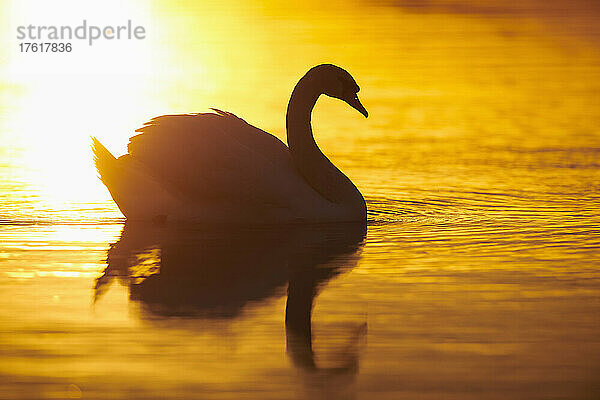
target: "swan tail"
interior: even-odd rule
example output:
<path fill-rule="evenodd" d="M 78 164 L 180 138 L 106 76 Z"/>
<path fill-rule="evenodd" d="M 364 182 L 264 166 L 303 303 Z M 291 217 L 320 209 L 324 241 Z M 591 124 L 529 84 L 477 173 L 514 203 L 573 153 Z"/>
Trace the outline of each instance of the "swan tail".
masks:
<path fill-rule="evenodd" d="M 101 181 L 108 187 L 113 179 L 114 173 L 117 168 L 117 160 L 106 148 L 99 140 L 92 136 L 92 148 L 94 160 L 95 165 L 99 175 Z"/>

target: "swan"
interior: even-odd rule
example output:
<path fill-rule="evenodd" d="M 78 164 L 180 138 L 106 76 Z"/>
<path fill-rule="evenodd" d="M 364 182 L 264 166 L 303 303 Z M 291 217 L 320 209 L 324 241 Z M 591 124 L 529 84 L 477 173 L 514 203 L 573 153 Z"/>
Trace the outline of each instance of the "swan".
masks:
<path fill-rule="evenodd" d="M 342 100 L 368 118 L 368 113 L 359 100 L 357 94 L 360 89 L 352 76 L 345 70 L 330 63 L 312 67 L 298 82 L 293 91 L 287 107 L 286 122 L 288 147 L 276 137 L 249 124 L 231 113 L 215 109 L 210 113 L 167 115 L 155 117 L 135 131 L 139 133 L 131 137 L 127 147 L 128 153 L 116 159 L 94 136 L 91 141 L 95 164 L 100 179 L 127 220 L 256 223 L 323 222 L 366 221 L 366 204 L 359 190 L 321 151 L 314 140 L 311 125 L 311 112 L 321 93 Z"/>

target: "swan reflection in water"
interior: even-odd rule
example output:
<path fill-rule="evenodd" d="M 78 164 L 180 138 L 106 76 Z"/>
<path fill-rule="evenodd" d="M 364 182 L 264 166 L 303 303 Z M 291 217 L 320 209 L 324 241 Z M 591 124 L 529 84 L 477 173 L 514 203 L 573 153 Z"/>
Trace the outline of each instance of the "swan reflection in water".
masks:
<path fill-rule="evenodd" d="M 354 267 L 359 258 L 366 229 L 365 223 L 345 223 L 254 227 L 214 226 L 209 227 L 160 225 L 127 222 L 119 240 L 110 247 L 107 256 L 108 265 L 96 282 L 95 297 L 99 298 L 115 278 L 129 286 L 131 299 L 139 302 L 145 315 L 152 317 L 192 317 L 230 319 L 236 317 L 247 304 L 276 296 L 288 286 L 285 318 L 287 351 L 292 363 L 308 377 L 313 388 L 326 387 L 330 381 L 351 380 L 358 370 L 358 353 L 356 346 L 365 335 L 366 323 L 353 332 L 351 342 L 338 358 L 340 364 L 333 368 L 318 368 L 312 348 L 311 314 L 315 297 L 329 279 Z"/>

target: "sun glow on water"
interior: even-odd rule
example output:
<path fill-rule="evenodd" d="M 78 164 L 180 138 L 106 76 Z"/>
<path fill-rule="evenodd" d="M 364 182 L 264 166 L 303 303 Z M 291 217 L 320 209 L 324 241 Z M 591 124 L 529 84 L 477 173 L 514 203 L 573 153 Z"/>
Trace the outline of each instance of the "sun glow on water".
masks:
<path fill-rule="evenodd" d="M 123 152 L 127 138 L 155 110 L 165 107 L 151 82 L 162 66 L 155 57 L 163 52 L 152 40 L 96 42 L 91 47 L 84 41 L 73 41 L 73 51 L 69 53 L 22 53 L 12 48 L 6 60 L 0 67 L 4 75 L 18 95 L 12 97 L 7 118 L 2 121 L 2 136 L 10 136 L 15 148 L 22 148 L 22 158 L 17 161 L 25 172 L 25 179 L 40 197 L 44 207 L 50 210 L 65 210 L 78 203 L 108 201 L 109 196 L 96 175 L 90 151 L 90 136 L 97 136 L 118 154 Z M 89 15 L 89 23 L 119 25 L 134 17 L 137 24 L 146 25 L 150 30 L 152 25 L 151 10 L 144 2 L 128 2 L 125 7 L 122 2 L 93 3 L 89 2 L 15 2 L 4 6 L 10 16 L 10 37 L 16 36 L 16 26 L 32 24 L 43 25 L 68 25 L 74 27 L 82 23 L 81 15 Z"/>

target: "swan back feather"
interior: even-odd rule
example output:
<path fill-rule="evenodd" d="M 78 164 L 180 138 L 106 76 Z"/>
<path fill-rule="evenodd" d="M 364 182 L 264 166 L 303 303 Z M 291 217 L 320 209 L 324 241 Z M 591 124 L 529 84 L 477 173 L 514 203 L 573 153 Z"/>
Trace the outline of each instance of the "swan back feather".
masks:
<path fill-rule="evenodd" d="M 276 137 L 248 124 L 230 113 L 202 113 L 183 115 L 167 115 L 154 118 L 136 131 L 141 133 L 132 137 L 128 146 L 129 155 L 144 166 L 147 171 L 162 181 L 167 181 L 173 185 L 184 195 L 194 201 L 231 201 L 235 199 L 284 206 L 286 202 L 277 188 L 282 179 L 278 175 L 281 164 L 292 164 L 287 147 Z"/>

